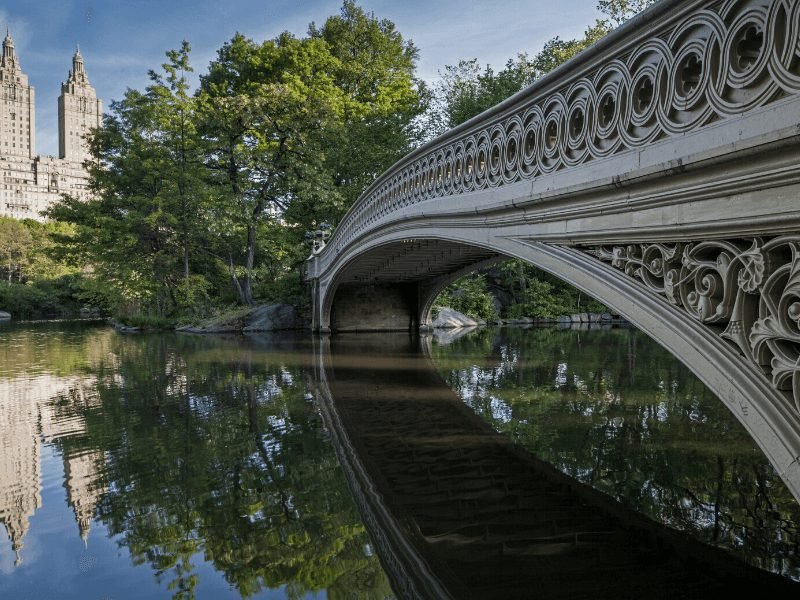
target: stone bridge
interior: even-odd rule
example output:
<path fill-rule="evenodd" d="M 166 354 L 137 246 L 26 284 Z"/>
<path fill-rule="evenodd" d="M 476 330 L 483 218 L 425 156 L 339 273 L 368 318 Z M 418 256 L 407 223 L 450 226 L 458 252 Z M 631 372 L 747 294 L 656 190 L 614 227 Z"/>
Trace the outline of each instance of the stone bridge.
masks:
<path fill-rule="evenodd" d="M 314 295 L 314 326 L 319 332 L 418 328 L 430 325 L 432 302 L 445 285 L 478 267 L 513 256 L 556 275 L 614 309 L 683 360 L 743 422 L 796 493 L 800 488 L 800 15 L 800 0 L 662 0 L 569 62 L 506 101 L 414 151 L 378 178 L 346 214 L 325 247 L 314 252 L 306 269 Z"/>

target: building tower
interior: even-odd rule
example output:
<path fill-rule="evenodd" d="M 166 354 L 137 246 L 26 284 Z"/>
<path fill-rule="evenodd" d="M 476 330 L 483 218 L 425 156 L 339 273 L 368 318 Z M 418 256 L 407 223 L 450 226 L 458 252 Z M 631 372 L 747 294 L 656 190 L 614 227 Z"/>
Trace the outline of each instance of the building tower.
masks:
<path fill-rule="evenodd" d="M 102 101 L 97 98 L 95 89 L 90 85 L 80 50 L 77 47 L 73 59 L 73 65 L 66 82 L 62 83 L 61 94 L 58 101 L 59 137 L 59 157 L 76 163 L 82 163 L 90 158 L 85 137 L 90 130 L 101 126 L 102 114 Z"/>
<path fill-rule="evenodd" d="M 35 107 L 34 88 L 29 85 L 27 76 L 21 70 L 16 54 L 13 40 L 8 31 L 2 45 L 2 59 L 0 59 L 0 116 L 0 152 L 9 156 L 31 158 L 35 155 Z"/>

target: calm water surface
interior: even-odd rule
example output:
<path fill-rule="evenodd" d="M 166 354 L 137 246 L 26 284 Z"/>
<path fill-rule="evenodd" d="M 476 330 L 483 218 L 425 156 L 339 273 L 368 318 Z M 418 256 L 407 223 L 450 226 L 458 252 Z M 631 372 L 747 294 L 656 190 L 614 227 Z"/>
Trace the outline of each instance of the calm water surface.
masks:
<path fill-rule="evenodd" d="M 304 335 L 225 338 L 170 335 L 121 335 L 99 324 L 0 324 L 0 532 L 0 598 L 350 598 L 392 598 L 395 593 L 378 555 L 387 560 L 374 519 L 363 515 L 361 494 L 351 495 L 352 478 L 340 462 L 343 440 L 353 440 L 354 453 L 362 452 L 376 489 L 398 479 L 393 465 L 367 456 L 371 449 L 352 427 L 370 427 L 358 410 L 340 426 L 330 416 L 339 401 L 345 418 L 359 396 L 372 401 L 454 395 L 496 430 L 557 469 L 619 500 L 624 505 L 712 545 L 732 549 L 742 561 L 800 580 L 798 505 L 739 423 L 678 361 L 636 331 L 482 330 L 454 340 L 408 342 L 407 336 L 384 336 L 321 344 Z M 416 365 L 389 388 L 380 383 L 410 360 Z M 423 498 L 430 490 L 421 488 L 406 493 Z M 345 377 L 342 364 L 358 377 Z"/>

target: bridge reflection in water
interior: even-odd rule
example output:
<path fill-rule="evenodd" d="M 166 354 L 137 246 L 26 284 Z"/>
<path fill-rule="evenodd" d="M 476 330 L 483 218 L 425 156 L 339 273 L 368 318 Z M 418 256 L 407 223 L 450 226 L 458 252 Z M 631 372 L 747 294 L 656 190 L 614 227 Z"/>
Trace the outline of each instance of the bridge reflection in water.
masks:
<path fill-rule="evenodd" d="M 707 546 L 628 509 L 607 496 L 568 477 L 518 447 L 475 414 L 444 382 L 429 358 L 429 337 L 359 335 L 319 339 L 315 373 L 320 407 L 357 502 L 396 592 L 403 598 L 515 598 L 540 594 L 547 598 L 689 598 L 748 592 L 763 595 L 797 593 L 798 584 L 747 565 L 723 550 Z"/>

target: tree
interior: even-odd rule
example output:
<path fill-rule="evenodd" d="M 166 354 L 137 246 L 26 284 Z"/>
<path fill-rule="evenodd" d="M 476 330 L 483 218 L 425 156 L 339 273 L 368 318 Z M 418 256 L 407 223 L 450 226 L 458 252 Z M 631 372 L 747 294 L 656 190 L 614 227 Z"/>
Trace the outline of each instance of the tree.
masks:
<path fill-rule="evenodd" d="M 111 281 L 126 312 L 153 312 L 165 316 L 195 312 L 192 306 L 233 295 L 240 303 L 253 304 L 259 295 L 282 301 L 298 298 L 303 287 L 301 265 L 307 254 L 303 234 L 336 221 L 377 175 L 411 149 L 419 138 L 415 120 L 424 108 L 424 87 L 414 76 L 417 49 L 404 39 L 390 21 L 377 19 L 347 0 L 338 16 L 329 17 L 319 28 L 312 23 L 305 38 L 285 33 L 260 43 L 237 34 L 220 49 L 193 94 L 186 78 L 191 71 L 188 43 L 169 53 L 161 71 L 150 73 L 151 84 L 143 91 L 128 90 L 121 101 L 113 102 L 102 129 L 90 141 L 96 164 L 89 167 L 95 199 L 85 203 L 66 197 L 48 216 L 77 225 L 76 234 L 62 240 L 64 255 L 84 264 L 93 264 L 100 279 Z"/>
<path fill-rule="evenodd" d="M 258 44 L 238 34 L 220 49 L 207 74 L 202 76 L 198 99 L 200 107 L 199 126 L 205 145 L 205 163 L 220 192 L 218 196 L 219 207 L 236 227 L 245 232 L 244 282 L 240 287 L 231 273 L 242 303 L 253 304 L 252 282 L 257 248 L 257 232 L 260 224 L 283 213 L 290 216 L 297 211 L 322 211 L 339 201 L 329 174 L 323 167 L 324 153 L 313 134 L 337 116 L 342 107 L 341 93 L 329 74 L 335 62 L 322 41 L 313 39 L 299 40 L 284 32 L 276 39 Z"/>
<path fill-rule="evenodd" d="M 393 22 L 368 14 L 351 0 L 344 0 L 340 15 L 329 17 L 319 29 L 313 22 L 309 28 L 309 37 L 324 41 L 334 59 L 333 82 L 342 92 L 343 106 L 339 122 L 325 130 L 326 165 L 343 200 L 340 213 L 328 216 L 328 220 L 336 220 L 374 179 L 418 144 L 423 136 L 416 119 L 426 110 L 427 95 L 424 83 L 416 78 L 415 71 L 419 53 L 411 40 L 404 40 Z"/>
<path fill-rule="evenodd" d="M 608 16 L 614 26 L 618 26 L 655 3 L 657 0 L 599 0 L 597 7 L 603 13 Z"/>
<path fill-rule="evenodd" d="M 150 70 L 151 85 L 146 92 L 153 103 L 155 126 L 161 134 L 161 141 L 170 156 L 166 164 L 172 171 L 165 180 L 169 188 L 163 196 L 172 202 L 169 211 L 175 218 L 174 226 L 177 230 L 183 253 L 183 274 L 186 281 L 190 276 L 190 258 L 196 242 L 196 222 L 205 194 L 202 184 L 202 171 L 201 150 L 195 126 L 196 100 L 190 95 L 187 74 L 194 71 L 189 62 L 190 47 L 188 41 L 183 41 L 180 49 L 167 51 L 168 62 L 162 65 L 164 75 Z"/>
<path fill-rule="evenodd" d="M 94 199 L 88 202 L 66 196 L 47 211 L 49 217 L 76 225 L 75 236 L 59 236 L 63 253 L 80 263 L 93 265 L 97 275 L 115 288 L 121 303 L 128 304 L 135 310 L 169 314 L 177 305 L 176 291 L 180 282 L 189 279 L 191 248 L 203 245 L 196 239 L 206 228 L 202 226 L 200 165 L 198 145 L 192 122 L 195 101 L 188 95 L 186 75 L 191 69 L 188 62 L 189 46 L 185 41 L 180 49 L 168 52 L 163 75 L 150 71 L 151 85 L 143 92 L 129 89 L 121 101 L 112 102 L 102 128 L 92 133 L 89 142 L 94 162 L 89 165 L 90 183 Z"/>
<path fill-rule="evenodd" d="M 6 283 L 10 286 L 15 275 L 20 283 L 22 279 L 22 270 L 28 263 L 30 259 L 29 255 L 33 247 L 33 239 L 29 231 L 22 222 L 8 218 L 0 217 L 0 263 L 6 271 Z"/>

